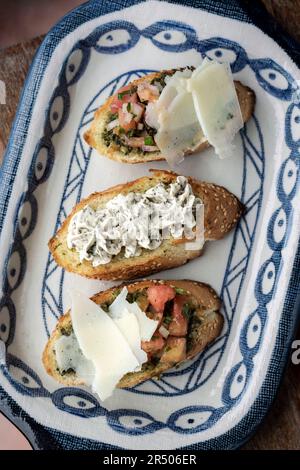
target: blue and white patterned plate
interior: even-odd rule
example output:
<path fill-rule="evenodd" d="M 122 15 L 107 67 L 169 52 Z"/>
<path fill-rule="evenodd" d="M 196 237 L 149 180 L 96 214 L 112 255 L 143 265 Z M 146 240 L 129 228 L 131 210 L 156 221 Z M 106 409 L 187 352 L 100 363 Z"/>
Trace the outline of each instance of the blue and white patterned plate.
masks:
<path fill-rule="evenodd" d="M 300 210 L 295 201 L 299 191 L 300 108 L 297 81 L 299 70 L 286 53 L 272 40 L 251 24 L 198 9 L 156 1 L 96 2 L 92 1 L 67 15 L 47 36 L 36 57 L 27 81 L 14 125 L 1 176 L 1 274 L 2 294 L 0 308 L 0 394 L 8 412 L 16 420 L 19 415 L 33 432 L 36 448 L 92 448 L 167 449 L 188 447 L 203 449 L 235 447 L 246 439 L 263 417 L 275 393 L 283 368 L 296 320 L 296 296 L 298 291 L 299 265 L 298 245 Z M 90 281 L 63 272 L 54 262 L 47 249 L 47 242 L 78 200 L 92 192 L 146 174 L 153 164 L 129 166 L 99 156 L 84 143 L 83 136 L 98 106 L 119 87 L 152 70 L 198 64 L 205 55 L 230 62 L 234 76 L 255 90 L 257 101 L 255 115 L 238 137 L 234 155 L 225 161 L 219 160 L 211 149 L 198 156 L 187 158 L 180 172 L 223 185 L 236 194 L 247 207 L 247 212 L 234 232 L 224 240 L 208 246 L 204 256 L 183 267 L 162 273 L 162 278 L 190 278 L 210 283 L 222 296 L 225 325 L 221 336 L 194 361 L 164 375 L 161 381 L 151 380 L 130 390 L 118 390 L 113 397 L 101 405 L 87 388 L 62 388 L 46 375 L 41 363 L 42 350 L 58 318 L 69 306 L 68 289 L 77 285 L 93 294 L 109 284 Z M 166 162 L 158 162 L 154 167 L 167 168 Z M 197 2 L 204 7 L 208 2 Z"/>

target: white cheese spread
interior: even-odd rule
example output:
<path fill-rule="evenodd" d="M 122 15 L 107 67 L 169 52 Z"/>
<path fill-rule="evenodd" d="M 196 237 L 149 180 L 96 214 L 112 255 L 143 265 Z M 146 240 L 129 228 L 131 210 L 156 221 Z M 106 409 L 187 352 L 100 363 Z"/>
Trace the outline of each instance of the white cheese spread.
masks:
<path fill-rule="evenodd" d="M 142 249 L 154 250 L 162 244 L 163 240 L 170 237 L 180 239 L 183 235 L 187 238 L 193 238 L 193 229 L 196 225 L 196 220 L 193 214 L 196 205 L 202 203 L 193 193 L 190 185 L 185 177 L 179 176 L 174 183 L 168 185 L 161 183 L 149 189 L 143 193 L 133 192 L 126 195 L 120 194 L 109 201 L 103 208 L 95 210 L 88 205 L 74 215 L 69 224 L 67 238 L 67 245 L 69 249 L 74 249 L 78 252 L 80 261 L 86 260 L 91 262 L 94 267 L 109 263 L 113 256 L 120 254 L 122 250 L 126 258 L 137 256 L 141 254 Z"/>

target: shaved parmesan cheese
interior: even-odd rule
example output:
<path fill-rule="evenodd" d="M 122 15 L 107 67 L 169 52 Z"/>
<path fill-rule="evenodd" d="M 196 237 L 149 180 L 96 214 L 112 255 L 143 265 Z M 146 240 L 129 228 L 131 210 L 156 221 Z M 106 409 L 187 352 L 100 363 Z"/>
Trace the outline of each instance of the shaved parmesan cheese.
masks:
<path fill-rule="evenodd" d="M 185 152 L 192 149 L 199 144 L 203 138 L 203 134 L 194 108 L 192 95 L 187 91 L 187 80 L 192 74 L 191 70 L 186 69 L 182 71 L 178 71 L 171 77 L 165 77 L 166 85 L 157 101 L 147 106 L 146 115 L 146 122 L 157 129 L 154 139 L 159 149 L 166 159 L 170 166 L 179 163 L 183 160 Z"/>
<path fill-rule="evenodd" d="M 185 91 L 185 92 L 180 93 L 174 98 L 168 109 L 169 110 L 161 111 L 158 118 L 159 125 L 159 129 L 155 137 L 155 141 L 160 150 L 167 160 L 170 165 L 174 165 L 176 163 L 180 163 L 183 159 L 186 151 L 196 146 L 203 137 L 203 134 L 196 115 L 193 104 L 193 99 L 191 94 Z"/>
<path fill-rule="evenodd" d="M 76 373 L 77 377 L 83 380 L 87 385 L 91 385 L 94 392 L 98 394 L 102 401 L 110 396 L 120 379 L 127 373 L 141 370 L 141 366 L 148 360 L 146 352 L 142 350 L 141 345 L 142 341 L 150 341 L 158 325 L 158 321 L 150 320 L 139 307 L 137 303 L 129 303 L 126 299 L 128 291 L 125 286 L 109 308 L 109 313 L 104 312 L 101 307 L 79 292 L 73 292 L 71 312 L 73 331 L 69 336 L 63 335 L 55 342 L 55 354 L 58 367 L 61 372 L 72 370 Z"/>
<path fill-rule="evenodd" d="M 110 316 L 114 319 L 118 318 L 122 316 L 122 311 L 127 308 L 127 304 L 129 304 L 130 303 L 126 300 L 128 292 L 128 291 L 126 287 L 124 287 L 109 307 L 109 312 Z"/>
<path fill-rule="evenodd" d="M 187 91 L 187 81 L 192 73 L 188 68 L 182 71 L 178 71 L 171 77 L 165 77 L 166 84 L 159 98 L 155 103 L 151 103 L 147 106 L 145 119 L 148 125 L 158 130 L 154 138 L 159 149 L 166 159 L 170 166 L 179 163 L 183 160 L 184 154 L 187 150 L 192 150 L 203 138 L 203 134 L 194 109 L 192 94 Z"/>
<path fill-rule="evenodd" d="M 217 154 L 222 158 L 228 156 L 232 151 L 232 142 L 236 134 L 243 126 L 243 120 L 239 103 L 231 72 L 229 67 L 223 64 L 205 59 L 201 65 L 194 71 L 188 83 L 188 88 L 192 95 L 196 113 L 203 132 L 209 143 L 214 147 Z"/>
<path fill-rule="evenodd" d="M 147 361 L 147 354 L 142 350 L 141 345 L 141 337 L 140 332 L 139 323 L 135 314 L 130 312 L 126 307 L 122 312 L 122 315 L 117 318 L 113 320 L 121 332 L 128 343 L 131 349 L 138 361 L 140 366 Z M 140 369 L 140 367 L 137 368 Z"/>
<path fill-rule="evenodd" d="M 102 401 L 109 397 L 120 380 L 126 373 L 131 372 L 139 367 L 139 363 L 127 341 L 113 320 L 97 304 L 78 292 L 73 292 L 72 297 L 71 317 L 74 331 L 83 355 L 92 362 L 95 369 L 95 373 L 92 384 L 92 388 L 99 396 Z"/>

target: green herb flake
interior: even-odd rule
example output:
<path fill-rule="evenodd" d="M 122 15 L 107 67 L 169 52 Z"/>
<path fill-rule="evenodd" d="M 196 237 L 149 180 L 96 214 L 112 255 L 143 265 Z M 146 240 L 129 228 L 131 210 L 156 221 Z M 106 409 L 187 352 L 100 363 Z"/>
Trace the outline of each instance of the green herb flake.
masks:
<path fill-rule="evenodd" d="M 166 315 L 164 318 L 163 323 L 167 326 L 171 323 L 172 319 L 173 318 L 169 315 Z"/>
<path fill-rule="evenodd" d="M 176 294 L 182 295 L 186 294 L 187 291 L 186 290 L 181 288 L 175 287 L 175 290 Z"/>
<path fill-rule="evenodd" d="M 107 123 L 111 122 L 118 118 L 118 113 L 110 113 L 108 119 Z"/>
<path fill-rule="evenodd" d="M 185 303 L 182 309 L 182 312 L 187 319 L 190 319 L 193 313 L 193 308 L 187 303 Z"/>
<path fill-rule="evenodd" d="M 129 130 L 127 133 L 127 137 L 129 137 L 130 138 L 135 136 L 135 130 L 133 129 Z"/>
<path fill-rule="evenodd" d="M 118 93 L 118 99 L 121 100 L 122 100 L 125 95 L 131 94 L 131 90 L 129 89 L 130 90 L 125 90 L 121 92 Z"/>
<path fill-rule="evenodd" d="M 139 295 L 139 292 L 134 292 L 132 293 L 128 293 L 126 297 L 126 299 L 129 303 L 133 303 L 136 302 Z"/>

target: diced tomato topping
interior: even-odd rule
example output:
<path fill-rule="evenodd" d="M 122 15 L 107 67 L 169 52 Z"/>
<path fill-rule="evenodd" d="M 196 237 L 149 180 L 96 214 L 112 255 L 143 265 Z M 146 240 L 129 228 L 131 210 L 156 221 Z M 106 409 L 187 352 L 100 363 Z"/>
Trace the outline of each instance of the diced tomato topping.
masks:
<path fill-rule="evenodd" d="M 151 355 L 161 350 L 164 346 L 166 341 L 160 333 L 156 331 L 150 341 L 142 341 L 141 346 L 143 350 L 147 353 L 151 354 Z"/>
<path fill-rule="evenodd" d="M 172 320 L 168 327 L 170 335 L 175 336 L 184 336 L 187 334 L 188 326 L 188 321 L 182 310 L 185 303 L 187 303 L 187 298 L 183 295 L 176 295 L 173 306 L 172 315 Z"/>
<path fill-rule="evenodd" d="M 131 90 L 131 86 L 127 85 L 119 89 L 115 95 L 110 106 L 111 112 L 114 113 L 118 112 L 119 109 L 121 109 L 123 104 L 126 103 L 136 103 L 137 101 L 137 94 L 135 93 L 125 93 Z"/>
<path fill-rule="evenodd" d="M 175 291 L 172 287 L 167 285 L 162 284 L 160 285 L 154 285 L 149 287 L 147 291 L 148 294 L 148 298 L 150 303 L 157 312 L 163 312 L 166 302 L 173 299 L 176 295 Z"/>
<path fill-rule="evenodd" d="M 135 129 L 137 124 L 136 123 L 132 114 L 126 111 L 122 111 L 124 110 L 122 108 L 118 110 L 118 114 L 119 124 L 127 133 L 127 131 Z"/>
<path fill-rule="evenodd" d="M 160 360 L 161 363 L 176 364 L 182 362 L 186 357 L 186 338 L 178 338 L 171 336 L 169 336 L 166 343 L 166 346 Z"/>

